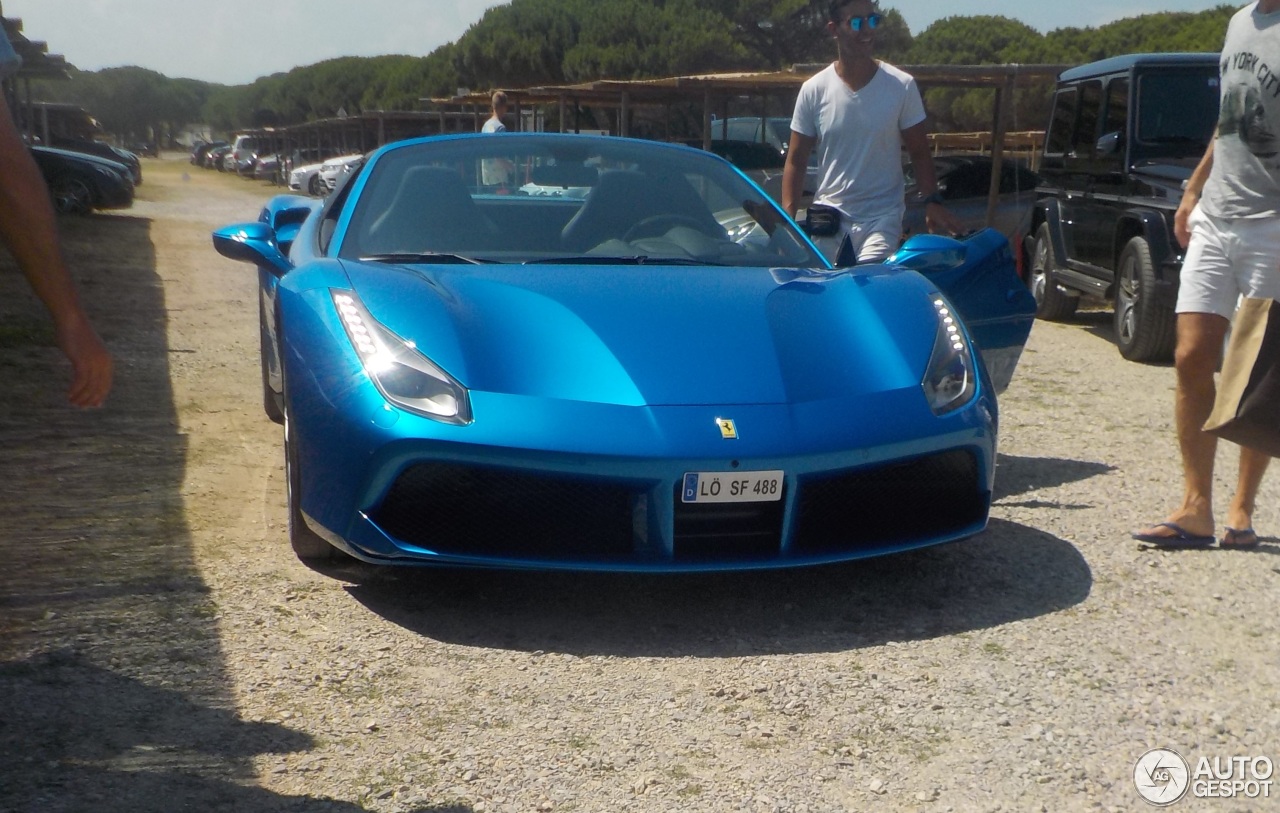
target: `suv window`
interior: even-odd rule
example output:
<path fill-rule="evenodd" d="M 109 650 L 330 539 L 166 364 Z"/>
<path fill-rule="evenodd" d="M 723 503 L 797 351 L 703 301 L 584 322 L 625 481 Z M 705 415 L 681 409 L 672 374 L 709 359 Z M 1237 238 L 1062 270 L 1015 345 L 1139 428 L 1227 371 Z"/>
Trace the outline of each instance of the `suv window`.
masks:
<path fill-rule="evenodd" d="M 1102 80 L 1095 80 L 1081 84 L 1077 120 L 1072 141 L 1072 151 L 1082 157 L 1093 156 L 1098 136 L 1098 126 L 1101 108 L 1102 94 Z"/>
<path fill-rule="evenodd" d="M 1074 122 L 1076 105 L 1079 94 L 1075 86 L 1058 91 L 1055 95 L 1054 105 L 1049 129 L 1044 148 L 1045 154 L 1052 155 L 1061 155 L 1068 151 L 1070 145 Z"/>
<path fill-rule="evenodd" d="M 1106 113 L 1102 134 L 1119 133 L 1123 136 L 1126 128 L 1129 94 L 1129 80 L 1125 78 L 1113 78 L 1107 86 L 1107 98 Z"/>

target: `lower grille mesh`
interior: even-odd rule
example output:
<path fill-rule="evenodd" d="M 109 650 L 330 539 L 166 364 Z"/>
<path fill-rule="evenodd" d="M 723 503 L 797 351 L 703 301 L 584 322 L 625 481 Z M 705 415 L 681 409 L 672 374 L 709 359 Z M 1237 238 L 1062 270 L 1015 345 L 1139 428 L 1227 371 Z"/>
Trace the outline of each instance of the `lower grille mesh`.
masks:
<path fill-rule="evenodd" d="M 899 464 L 847 472 L 823 478 L 801 480 L 794 549 L 797 554 L 850 550 L 905 543 L 957 530 L 982 521 L 987 509 L 988 496 L 978 480 L 979 472 L 975 456 L 967 450 L 955 450 Z"/>
<path fill-rule="evenodd" d="M 540 559 L 612 559 L 632 554 L 633 506 L 637 492 L 623 486 L 569 477 L 454 464 L 426 463 L 410 466 L 398 477 L 387 496 L 370 516 L 392 538 L 441 553 Z"/>

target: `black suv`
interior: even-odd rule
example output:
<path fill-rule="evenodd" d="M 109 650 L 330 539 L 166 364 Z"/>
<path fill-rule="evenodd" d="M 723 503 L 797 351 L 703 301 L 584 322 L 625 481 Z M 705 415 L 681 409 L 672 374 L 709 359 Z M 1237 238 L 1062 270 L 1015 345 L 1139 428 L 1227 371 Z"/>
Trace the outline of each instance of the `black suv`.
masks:
<path fill-rule="evenodd" d="M 1182 196 L 1182 188 L 1212 139 L 1219 116 L 1219 55 L 1206 53 L 1126 55 L 1087 64 L 1060 74 L 1040 165 L 1041 182 L 1027 235 L 1028 281 L 1038 305 L 1037 316 L 1052 320 L 1066 319 L 1075 312 L 1081 294 L 1097 295 L 1113 303 L 1116 340 L 1123 357 L 1136 361 L 1166 360 L 1171 357 L 1175 339 L 1174 305 L 1183 251 L 1173 234 L 1173 217 Z"/>

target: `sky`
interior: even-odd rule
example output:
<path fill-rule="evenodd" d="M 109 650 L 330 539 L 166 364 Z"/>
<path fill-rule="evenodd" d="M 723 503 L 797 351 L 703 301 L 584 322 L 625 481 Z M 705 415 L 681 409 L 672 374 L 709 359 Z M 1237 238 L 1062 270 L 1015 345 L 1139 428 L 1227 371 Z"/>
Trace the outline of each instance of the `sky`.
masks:
<path fill-rule="evenodd" d="M 183 0 L 0 0 L 3 16 L 23 20 L 23 33 L 32 40 L 47 42 L 49 53 L 61 55 L 76 68 L 89 71 L 129 65 L 151 69 L 173 78 L 187 78 L 232 85 L 247 84 L 260 77 L 337 57 L 397 54 L 424 56 L 444 44 L 458 40 L 489 8 L 503 3 L 486 0 L 218 0 L 207 4 Z M 1059 28 L 1097 26 L 1122 18 L 1162 11 L 1201 11 L 1223 4 L 1220 0 L 974 0 L 881 0 L 881 6 L 900 11 L 914 34 L 946 16 L 999 15 L 1017 19 L 1044 33 Z M 1243 0 L 1229 0 L 1235 6 L 1245 5 Z"/>

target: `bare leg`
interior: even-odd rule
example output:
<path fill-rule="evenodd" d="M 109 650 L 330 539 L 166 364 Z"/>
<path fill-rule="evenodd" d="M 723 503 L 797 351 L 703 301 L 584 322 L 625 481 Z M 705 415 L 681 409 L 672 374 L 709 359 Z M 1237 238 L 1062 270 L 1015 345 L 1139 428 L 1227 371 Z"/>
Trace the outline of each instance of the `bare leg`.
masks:
<path fill-rule="evenodd" d="M 1184 495 L 1181 505 L 1169 515 L 1167 521 L 1179 525 L 1191 534 L 1209 536 L 1214 534 L 1212 487 L 1216 437 L 1201 430 L 1211 411 L 1216 393 L 1214 375 L 1220 360 L 1223 342 L 1230 321 L 1216 314 L 1182 313 L 1177 316 L 1177 347 L 1175 357 L 1177 384 L 1175 418 L 1184 475 Z M 1167 528 L 1144 528 L 1141 533 L 1157 536 L 1176 536 L 1175 532 Z M 1256 495 L 1257 482 L 1249 496 Z"/>
<path fill-rule="evenodd" d="M 1271 459 L 1270 455 L 1243 446 L 1240 451 L 1239 476 L 1236 493 L 1228 509 L 1226 526 L 1242 531 L 1252 528 L 1252 515 L 1255 508 L 1256 498 L 1263 476 Z"/>

